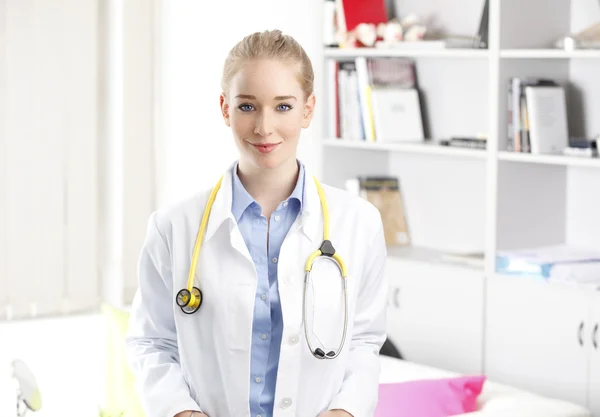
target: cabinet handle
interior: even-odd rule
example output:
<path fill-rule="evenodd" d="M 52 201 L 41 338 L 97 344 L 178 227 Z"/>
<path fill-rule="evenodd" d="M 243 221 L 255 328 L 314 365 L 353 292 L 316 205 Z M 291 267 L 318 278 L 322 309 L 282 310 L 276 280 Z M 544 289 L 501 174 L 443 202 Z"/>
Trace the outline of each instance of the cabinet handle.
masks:
<path fill-rule="evenodd" d="M 582 321 L 579 326 L 578 337 L 579 343 L 582 347 L 583 345 L 583 336 L 584 322 Z"/>
<path fill-rule="evenodd" d="M 397 308 L 401 307 L 400 306 L 399 300 L 400 288 L 395 288 L 394 295 L 394 299 L 393 297 L 394 302 L 394 306 Z"/>
<path fill-rule="evenodd" d="M 598 331 L 599 325 L 600 324 L 596 323 L 592 334 L 592 340 L 594 348 L 595 349 L 599 348 L 598 347 L 597 335 Z"/>

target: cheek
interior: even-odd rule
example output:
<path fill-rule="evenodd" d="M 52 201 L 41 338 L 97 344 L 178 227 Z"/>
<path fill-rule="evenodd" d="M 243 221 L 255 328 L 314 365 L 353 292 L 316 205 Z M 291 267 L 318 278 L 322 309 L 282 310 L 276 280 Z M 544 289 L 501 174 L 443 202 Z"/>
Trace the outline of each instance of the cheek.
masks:
<path fill-rule="evenodd" d="M 286 137 L 295 137 L 299 136 L 302 128 L 302 115 L 298 115 L 294 114 L 289 116 L 290 117 L 282 120 L 279 126 L 279 130 L 282 134 L 283 137 L 284 133 Z"/>
<path fill-rule="evenodd" d="M 232 115 L 230 119 L 230 124 L 232 129 L 236 135 L 241 136 L 246 136 L 245 132 L 253 131 L 255 123 L 253 117 L 249 115 Z"/>

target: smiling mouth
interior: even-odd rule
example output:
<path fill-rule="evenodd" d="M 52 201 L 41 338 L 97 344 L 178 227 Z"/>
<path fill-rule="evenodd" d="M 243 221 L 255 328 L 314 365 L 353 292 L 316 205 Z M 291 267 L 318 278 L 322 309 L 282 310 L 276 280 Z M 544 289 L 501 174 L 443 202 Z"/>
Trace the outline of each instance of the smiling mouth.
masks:
<path fill-rule="evenodd" d="M 259 152 L 264 153 L 270 153 L 278 147 L 280 143 L 271 143 L 267 144 L 250 144 L 257 149 Z"/>

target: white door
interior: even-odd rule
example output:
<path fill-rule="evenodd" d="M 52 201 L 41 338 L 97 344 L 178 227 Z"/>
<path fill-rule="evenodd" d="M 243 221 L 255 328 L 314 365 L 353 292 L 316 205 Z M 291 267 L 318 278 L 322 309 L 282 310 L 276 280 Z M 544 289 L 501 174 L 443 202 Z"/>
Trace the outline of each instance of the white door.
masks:
<path fill-rule="evenodd" d="M 589 339 L 584 336 L 589 333 L 589 306 L 586 293 L 574 287 L 558 284 L 550 284 L 544 281 L 526 277 L 494 276 L 488 280 L 486 304 L 486 333 L 485 372 L 491 380 L 508 384 L 552 397 L 564 399 L 582 405 L 586 405 L 587 385 L 587 346 Z"/>
<path fill-rule="evenodd" d="M 595 293 L 590 296 L 591 310 L 591 317 L 589 331 L 585 334 L 588 336 L 590 353 L 589 370 L 589 382 L 588 397 L 589 407 L 594 416 L 600 416 L 600 327 L 600 293 Z"/>
<path fill-rule="evenodd" d="M 400 351 L 405 359 L 416 362 L 457 372 L 476 374 L 482 372 L 483 280 L 483 273 L 474 269 L 422 262 L 410 261 L 390 256 L 387 268 L 390 287 L 390 306 L 388 312 L 388 330 L 390 339 Z"/>

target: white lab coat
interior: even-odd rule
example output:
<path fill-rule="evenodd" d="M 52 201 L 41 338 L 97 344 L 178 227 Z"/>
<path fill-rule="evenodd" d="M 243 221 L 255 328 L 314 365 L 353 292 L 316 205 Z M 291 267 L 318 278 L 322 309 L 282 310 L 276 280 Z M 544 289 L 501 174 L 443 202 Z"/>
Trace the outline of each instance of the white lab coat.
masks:
<path fill-rule="evenodd" d="M 231 212 L 232 194 L 232 176 L 228 169 L 213 205 L 197 269 L 195 285 L 203 291 L 204 299 L 199 311 L 192 315 L 185 315 L 175 303 L 176 292 L 187 286 L 190 259 L 202 214 L 210 189 L 151 215 L 139 264 L 139 288 L 132 305 L 127 344 L 128 356 L 142 404 L 149 417 L 170 417 L 183 410 L 200 410 L 212 417 L 250 417 L 249 407 L 251 340 L 257 277 L 253 262 Z M 319 413 L 330 409 L 341 408 L 358 417 L 371 417 L 376 406 L 379 372 L 378 352 L 386 337 L 387 284 L 384 277 L 386 250 L 380 213 L 370 203 L 343 190 L 323 185 L 329 207 L 331 242 L 346 262 L 348 271 L 349 318 L 345 345 L 339 357 L 332 360 L 321 360 L 314 358 L 307 346 L 302 319 L 305 262 L 310 253 L 319 248 L 323 239 L 323 220 L 320 202 L 314 181 L 307 169 L 303 210 L 292 226 L 281 248 L 278 269 L 279 291 L 284 324 L 276 386 L 274 417 L 317 417 Z M 322 340 L 332 335 L 330 347 L 337 347 L 342 333 L 343 313 L 339 273 L 332 262 L 319 262 L 312 277 L 316 285 L 314 297 L 325 297 L 326 303 L 315 302 L 315 332 Z"/>

